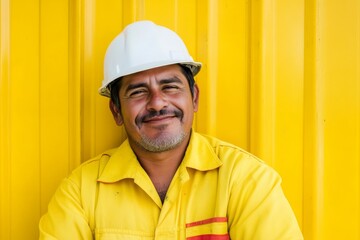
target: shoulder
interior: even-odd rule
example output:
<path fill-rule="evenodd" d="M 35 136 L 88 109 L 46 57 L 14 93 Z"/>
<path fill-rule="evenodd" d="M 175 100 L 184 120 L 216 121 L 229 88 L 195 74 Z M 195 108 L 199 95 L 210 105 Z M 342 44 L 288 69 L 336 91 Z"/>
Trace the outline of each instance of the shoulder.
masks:
<path fill-rule="evenodd" d="M 205 143 L 210 145 L 212 150 L 221 162 L 222 164 L 219 171 L 231 177 L 233 181 L 242 181 L 255 180 L 261 178 L 277 182 L 281 180 L 280 177 L 276 171 L 264 161 L 251 153 L 237 146 L 230 143 L 211 136 L 199 134 L 202 139 Z"/>
<path fill-rule="evenodd" d="M 112 149 L 110 149 L 100 154 L 95 157 L 88 160 L 84 162 L 72 171 L 72 172 L 68 178 L 68 180 L 76 184 L 77 185 L 83 185 L 85 181 L 86 182 L 96 182 L 99 175 L 108 162 L 111 156 L 116 152 L 116 148 Z"/>
<path fill-rule="evenodd" d="M 202 134 L 198 134 L 198 136 L 204 144 L 208 144 L 211 148 L 212 150 L 224 164 L 228 162 L 249 161 L 254 163 L 255 164 L 266 164 L 264 161 L 247 151 L 240 147 L 212 136 Z"/>

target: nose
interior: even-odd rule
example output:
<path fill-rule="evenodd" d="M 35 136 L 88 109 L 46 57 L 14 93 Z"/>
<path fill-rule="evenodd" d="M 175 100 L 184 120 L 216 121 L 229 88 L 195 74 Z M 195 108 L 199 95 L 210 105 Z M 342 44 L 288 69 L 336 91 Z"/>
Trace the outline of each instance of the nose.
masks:
<path fill-rule="evenodd" d="M 158 111 L 159 111 L 168 106 L 168 102 L 166 98 L 162 93 L 157 91 L 153 91 L 149 96 L 148 102 L 147 105 L 147 110 Z"/>

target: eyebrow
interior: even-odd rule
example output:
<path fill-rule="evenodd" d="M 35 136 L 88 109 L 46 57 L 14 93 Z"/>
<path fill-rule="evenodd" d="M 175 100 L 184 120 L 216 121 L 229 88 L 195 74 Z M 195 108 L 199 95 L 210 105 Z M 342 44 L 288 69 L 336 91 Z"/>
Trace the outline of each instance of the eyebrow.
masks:
<path fill-rule="evenodd" d="M 165 84 L 174 83 L 178 83 L 182 84 L 182 82 L 179 78 L 175 76 L 176 77 L 166 78 L 168 79 L 163 79 L 159 81 L 160 85 Z M 148 84 L 146 83 L 138 83 L 134 84 L 129 84 L 126 89 L 125 92 L 127 92 L 134 89 L 143 87 L 147 87 Z"/>
<path fill-rule="evenodd" d="M 178 83 L 182 84 L 182 82 L 178 77 L 174 76 L 174 77 L 166 79 L 164 79 L 160 80 L 160 84 L 176 83 Z"/>
<path fill-rule="evenodd" d="M 134 89 L 144 87 L 148 86 L 147 85 L 146 83 L 139 83 L 135 84 L 129 84 L 126 89 L 125 92 L 127 92 Z"/>

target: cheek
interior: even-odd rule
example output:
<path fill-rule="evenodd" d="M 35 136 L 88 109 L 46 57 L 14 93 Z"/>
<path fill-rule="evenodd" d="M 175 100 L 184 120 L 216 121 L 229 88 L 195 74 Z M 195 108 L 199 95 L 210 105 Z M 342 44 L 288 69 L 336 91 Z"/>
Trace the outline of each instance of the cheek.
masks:
<path fill-rule="evenodd" d="M 179 101 L 177 107 L 183 111 L 185 120 L 189 122 L 190 125 L 193 118 L 193 115 L 196 110 L 194 107 L 194 101 L 193 103 L 192 99 L 181 99 L 183 100 Z"/>
<path fill-rule="evenodd" d="M 122 115 L 125 123 L 126 122 L 130 122 L 130 123 L 135 121 L 135 119 L 139 113 L 141 108 L 142 107 L 138 104 L 136 104 L 129 102 L 124 101 L 121 106 L 122 106 Z"/>

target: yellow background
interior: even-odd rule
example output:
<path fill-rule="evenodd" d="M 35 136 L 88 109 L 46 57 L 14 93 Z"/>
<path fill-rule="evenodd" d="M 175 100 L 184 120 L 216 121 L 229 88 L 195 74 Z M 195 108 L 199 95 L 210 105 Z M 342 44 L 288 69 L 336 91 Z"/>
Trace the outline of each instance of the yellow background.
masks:
<path fill-rule="evenodd" d="M 102 79 L 103 57 L 108 44 L 127 24 L 139 19 L 149 19 L 175 30 L 185 41 L 193 57 L 205 65 L 197 78 L 201 91 L 200 110 L 196 116 L 195 127 L 199 132 L 210 134 L 238 145 L 260 157 L 276 169 L 282 176 L 284 190 L 296 214 L 306 239 L 360 239 L 360 0 L 122 0 L 0 0 L 0 195 L 0 240 L 38 239 L 38 219 L 45 212 L 49 200 L 61 180 L 83 161 L 119 144 L 124 138 L 123 130 L 115 126 L 108 108 L 108 100 L 96 94 Z"/>

